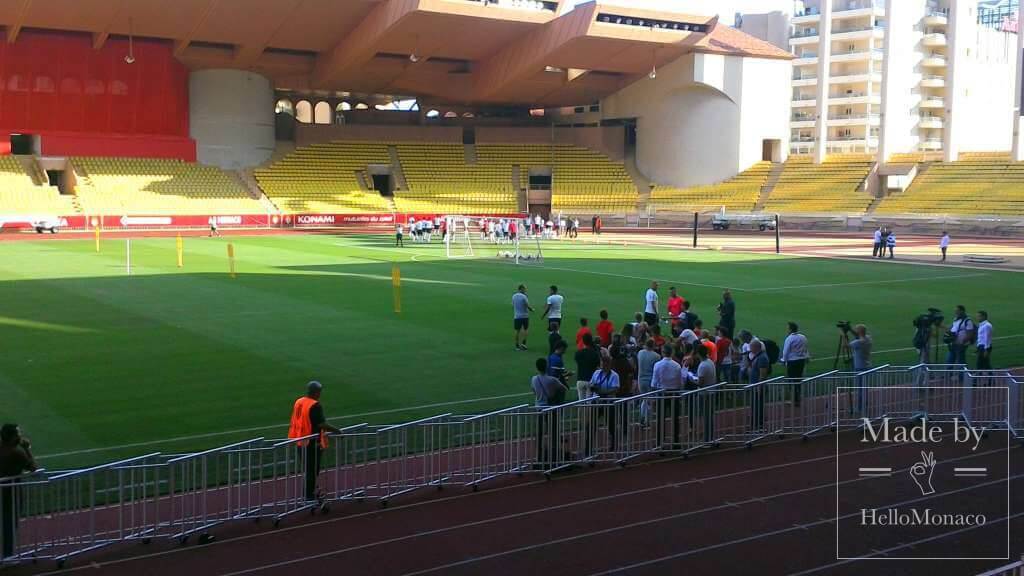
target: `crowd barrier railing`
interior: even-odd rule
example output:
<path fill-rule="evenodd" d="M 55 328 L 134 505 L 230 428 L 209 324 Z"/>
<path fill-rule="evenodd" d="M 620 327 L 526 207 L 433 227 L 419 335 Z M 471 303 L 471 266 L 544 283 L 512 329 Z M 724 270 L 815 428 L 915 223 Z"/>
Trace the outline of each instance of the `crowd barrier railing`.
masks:
<path fill-rule="evenodd" d="M 154 453 L 84 469 L 54 472 L 44 471 L 0 481 L 2 564 L 50 558 L 59 562 L 104 546 L 132 540 L 173 539 L 183 542 L 230 521 L 267 518 L 276 523 L 296 513 L 325 511 L 331 502 L 366 499 L 382 503 L 415 490 L 453 486 L 477 487 L 493 479 L 530 473 L 549 475 L 572 467 L 610 463 L 622 465 L 653 454 L 687 455 L 724 446 L 750 447 L 766 439 L 813 436 L 831 431 L 856 429 L 883 418 L 926 418 L 936 422 L 959 420 L 991 430 L 1006 430 L 1019 440 L 1024 436 L 1024 400 L 1019 379 L 1006 370 L 974 371 L 959 365 L 882 366 L 861 372 L 834 371 L 800 379 L 780 377 L 753 384 L 722 383 L 696 390 L 658 390 L 622 398 L 587 398 L 552 407 L 520 405 L 481 414 L 459 415 L 448 413 L 394 425 L 354 424 L 329 437 L 328 447 L 321 449 L 317 435 L 295 439 L 252 439 L 196 453 L 166 455 Z"/>

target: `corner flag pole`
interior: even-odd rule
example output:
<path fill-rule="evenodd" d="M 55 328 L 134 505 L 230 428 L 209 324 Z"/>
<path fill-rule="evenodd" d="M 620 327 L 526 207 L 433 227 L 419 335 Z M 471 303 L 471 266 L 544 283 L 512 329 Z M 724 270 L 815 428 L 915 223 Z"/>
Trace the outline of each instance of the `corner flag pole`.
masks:
<path fill-rule="evenodd" d="M 698 244 L 698 233 L 699 213 L 695 211 L 694 215 L 693 234 L 693 248 L 697 248 Z"/>
<path fill-rule="evenodd" d="M 126 238 L 126 267 L 127 275 L 130 276 L 131 274 L 131 247 L 130 238 Z"/>
<path fill-rule="evenodd" d="M 97 224 L 94 229 L 95 246 L 95 250 L 98 254 L 100 251 L 100 229 Z"/>
<path fill-rule="evenodd" d="M 176 241 L 177 263 L 178 268 L 183 268 L 183 240 L 179 232 Z"/>
<path fill-rule="evenodd" d="M 227 243 L 227 251 L 229 262 L 229 271 L 231 278 L 236 278 L 235 255 L 234 248 L 232 243 Z"/>
<path fill-rule="evenodd" d="M 401 313 L 401 275 L 399 266 L 393 263 L 392 272 L 393 298 L 394 311 L 397 315 Z"/>

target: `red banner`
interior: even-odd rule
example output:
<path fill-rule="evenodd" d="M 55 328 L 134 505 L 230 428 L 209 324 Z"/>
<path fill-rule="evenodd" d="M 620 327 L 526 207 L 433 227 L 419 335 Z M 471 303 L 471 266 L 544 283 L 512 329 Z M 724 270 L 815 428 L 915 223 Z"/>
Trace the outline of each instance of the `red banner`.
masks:
<path fill-rule="evenodd" d="M 103 229 L 151 229 L 196 228 L 209 226 L 211 218 L 215 218 L 218 227 L 286 227 L 309 228 L 374 226 L 391 227 L 398 223 L 407 224 L 412 217 L 416 220 L 432 219 L 446 215 L 428 214 L 291 214 L 285 215 L 186 215 L 83 216 L 76 215 L 49 219 L 59 221 L 59 228 L 70 229 L 91 229 L 97 226 Z M 11 217 L 0 217 L 0 229 L 28 229 L 34 227 L 34 222 L 43 219 L 31 216 Z M 480 218 L 520 218 L 523 214 L 500 214 L 496 215 L 466 215 L 474 220 Z"/>

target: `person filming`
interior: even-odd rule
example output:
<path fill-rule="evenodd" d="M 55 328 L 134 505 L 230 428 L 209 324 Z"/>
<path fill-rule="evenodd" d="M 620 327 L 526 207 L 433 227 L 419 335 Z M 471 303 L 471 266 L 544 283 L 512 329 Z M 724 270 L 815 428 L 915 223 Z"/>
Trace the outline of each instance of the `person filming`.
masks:
<path fill-rule="evenodd" d="M 976 324 L 969 318 L 963 305 L 957 305 L 955 314 L 955 318 L 943 339 L 949 348 L 946 363 L 952 365 L 957 364 L 966 366 L 966 350 L 974 340 L 976 333 Z"/>
<path fill-rule="evenodd" d="M 867 332 L 866 326 L 862 324 L 858 324 L 851 329 L 855 339 L 850 340 L 849 345 L 851 351 L 853 370 L 856 372 L 862 372 L 871 369 L 872 365 L 871 361 L 872 343 L 871 337 Z"/>

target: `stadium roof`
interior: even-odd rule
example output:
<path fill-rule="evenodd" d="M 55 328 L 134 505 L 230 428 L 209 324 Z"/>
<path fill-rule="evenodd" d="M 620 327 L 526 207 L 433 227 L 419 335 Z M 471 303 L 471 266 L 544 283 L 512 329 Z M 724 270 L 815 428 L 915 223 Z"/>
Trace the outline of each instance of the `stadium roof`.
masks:
<path fill-rule="evenodd" d="M 192 69 L 231 68 L 251 70 L 269 76 L 278 88 L 300 91 L 341 91 L 418 96 L 426 102 L 520 104 L 534 106 L 561 106 L 594 101 L 616 91 L 647 74 L 654 65 L 662 66 L 691 51 L 768 58 L 790 58 L 791 54 L 720 23 L 713 17 L 653 11 L 588 2 L 558 17 L 563 0 L 175 0 L 172 4 L 162 0 L 0 0 L 0 24 L 5 27 L 7 41 L 14 42 L 24 28 L 85 32 L 92 34 L 94 47 L 102 46 L 112 34 L 172 40 L 176 56 Z"/>

